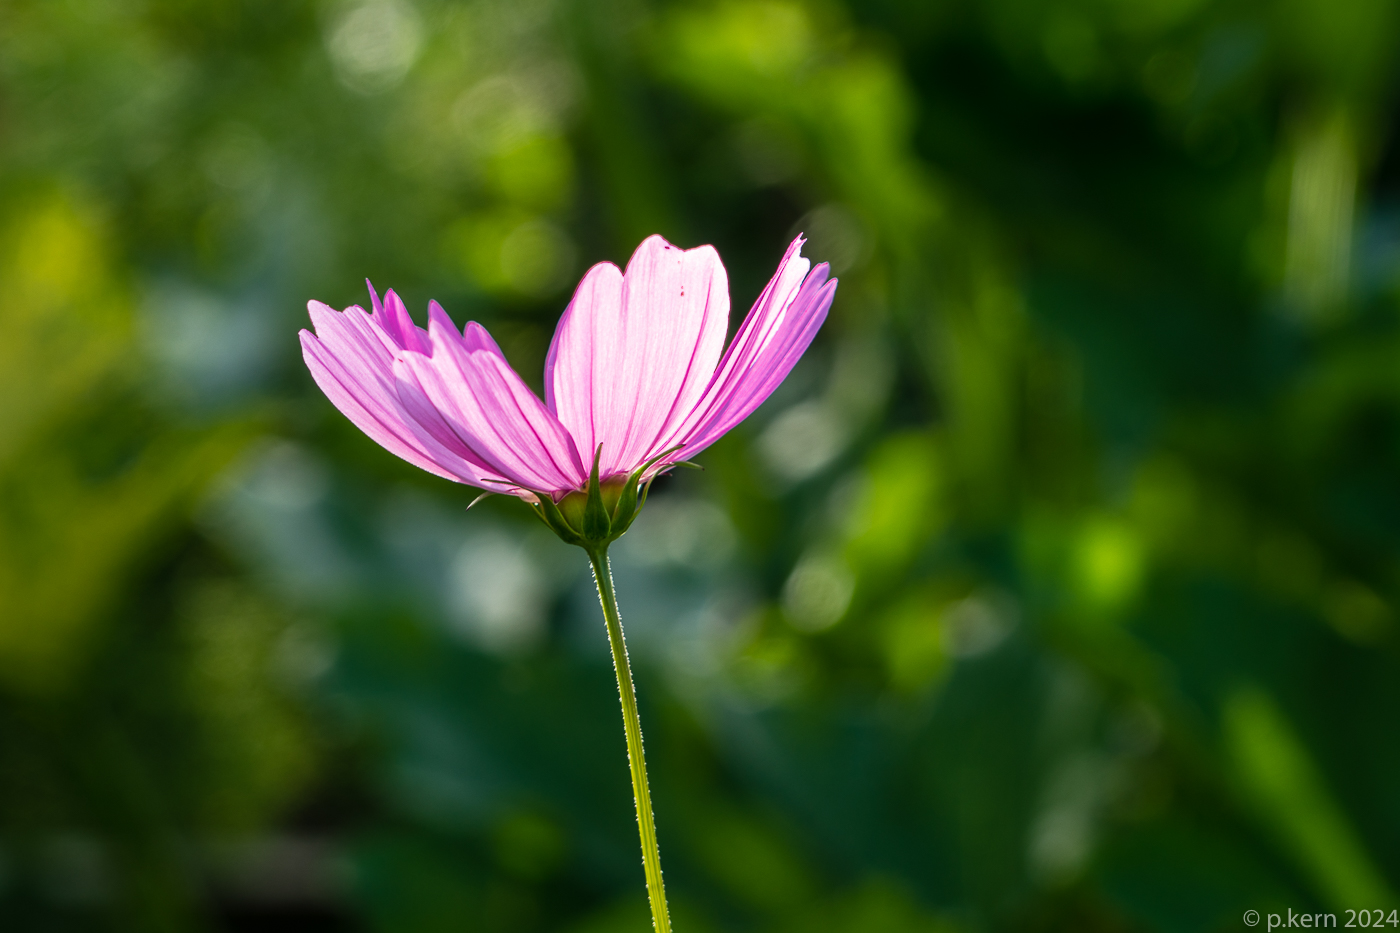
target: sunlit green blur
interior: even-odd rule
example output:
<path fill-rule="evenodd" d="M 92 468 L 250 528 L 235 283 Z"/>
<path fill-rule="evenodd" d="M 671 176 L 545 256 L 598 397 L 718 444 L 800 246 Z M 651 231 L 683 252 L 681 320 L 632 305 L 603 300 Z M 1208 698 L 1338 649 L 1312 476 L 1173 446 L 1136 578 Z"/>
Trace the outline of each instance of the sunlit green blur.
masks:
<path fill-rule="evenodd" d="M 429 298 L 486 326 L 537 390 L 554 323 L 589 264 L 624 260 L 646 234 L 716 247 L 728 266 L 737 324 L 797 232 L 842 281 L 827 326 L 775 397 L 689 470 L 657 480 L 643 514 L 610 551 L 637 680 L 668 896 L 677 933 L 925 933 L 1245 930 L 1244 913 L 1400 909 L 1400 72 L 1400 8 L 1388 0 L 779 0 L 0 0 L 0 929 L 20 931 L 366 931 L 370 933 L 640 933 L 650 928 L 619 708 L 604 628 L 582 551 L 562 545 L 520 502 L 440 480 L 392 458 L 337 413 L 304 371 L 297 341 L 308 299 L 367 305 L 364 279 L 398 290 L 421 323 Z"/>

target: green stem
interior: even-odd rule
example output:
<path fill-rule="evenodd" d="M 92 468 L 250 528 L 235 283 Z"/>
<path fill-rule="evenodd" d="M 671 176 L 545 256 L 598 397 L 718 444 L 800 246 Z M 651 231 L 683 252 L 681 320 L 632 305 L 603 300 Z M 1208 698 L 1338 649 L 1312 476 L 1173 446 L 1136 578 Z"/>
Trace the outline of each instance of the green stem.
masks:
<path fill-rule="evenodd" d="M 623 714 L 633 789 L 642 848 L 645 877 L 656 933 L 670 933 L 671 929 L 666 902 L 643 748 L 643 743 L 633 682 L 605 546 L 588 552 L 604 615 L 615 668 Z"/>

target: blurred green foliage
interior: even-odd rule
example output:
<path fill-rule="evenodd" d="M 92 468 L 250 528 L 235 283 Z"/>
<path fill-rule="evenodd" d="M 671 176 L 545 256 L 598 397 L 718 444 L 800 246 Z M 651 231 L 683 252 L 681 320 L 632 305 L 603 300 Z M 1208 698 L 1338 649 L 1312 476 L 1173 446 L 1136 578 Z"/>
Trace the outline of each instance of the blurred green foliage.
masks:
<path fill-rule="evenodd" d="M 568 290 L 592 261 L 622 261 L 646 234 L 718 246 L 745 309 L 797 231 L 843 281 L 828 326 L 779 394 L 689 473 L 665 479 L 613 557 L 647 730 L 659 829 L 678 930 L 922 933 L 993 930 L 1210 931 L 1239 929 L 1244 911 L 1396 909 L 1400 867 L 1400 150 L 1394 137 L 1400 9 L 1385 0 L 1069 0 L 659 1 L 645 0 L 0 0 L 0 399 L 0 926 L 17 930 L 639 931 L 648 925 L 612 672 L 585 561 L 498 497 L 465 514 L 473 492 L 419 473 L 372 445 L 317 393 L 296 354 L 305 299 L 363 304 L 362 278 L 483 322 L 534 384 Z"/>

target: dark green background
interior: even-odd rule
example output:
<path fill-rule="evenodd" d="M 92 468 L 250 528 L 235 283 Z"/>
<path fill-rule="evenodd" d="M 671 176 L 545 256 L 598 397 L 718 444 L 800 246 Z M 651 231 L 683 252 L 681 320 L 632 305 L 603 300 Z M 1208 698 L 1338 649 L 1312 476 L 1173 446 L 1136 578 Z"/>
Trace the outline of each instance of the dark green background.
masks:
<path fill-rule="evenodd" d="M 313 386 L 296 346 L 307 299 L 364 304 L 363 278 L 398 289 L 420 321 L 428 298 L 485 324 L 536 387 L 553 324 L 589 263 L 624 260 L 646 234 L 717 247 L 729 269 L 737 323 L 799 229 L 842 279 L 829 322 L 791 378 L 752 419 L 700 457 L 706 471 L 666 477 L 613 559 L 638 680 L 664 861 L 677 932 L 1242 931 L 1245 910 L 1313 912 L 1400 908 L 1400 150 L 1394 137 L 1400 12 L 1385 0 L 1019 0 L 717 3 L 634 0 L 145 0 L 0 0 L 0 923 L 4 930 L 636 931 L 649 928 L 613 677 L 583 553 L 558 543 L 514 500 L 488 499 L 402 464 L 359 434 Z"/>

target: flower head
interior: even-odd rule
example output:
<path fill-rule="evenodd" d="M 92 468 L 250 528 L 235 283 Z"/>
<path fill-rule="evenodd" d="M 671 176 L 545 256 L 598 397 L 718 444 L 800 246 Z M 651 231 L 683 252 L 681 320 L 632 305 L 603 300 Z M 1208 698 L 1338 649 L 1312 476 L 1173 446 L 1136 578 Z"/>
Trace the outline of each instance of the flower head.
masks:
<path fill-rule="evenodd" d="M 545 401 L 541 401 L 512 369 L 487 330 L 471 321 L 461 333 L 436 301 L 430 302 L 428 329 L 417 327 L 392 289 L 381 301 L 371 285 L 372 313 L 354 305 L 341 313 L 316 300 L 308 305 L 316 333 L 301 331 L 304 358 L 316 382 L 340 411 L 379 444 L 410 463 L 450 480 L 525 498 L 566 541 L 605 543 L 624 532 L 638 508 L 638 487 L 709 446 L 754 411 L 785 378 L 824 321 L 837 287 L 825 263 L 814 267 L 800 253 L 803 237 L 795 239 L 726 351 L 729 300 L 726 270 L 712 246 L 682 250 L 653 235 L 637 248 L 624 272 L 607 262 L 588 270 L 559 322 L 545 363 Z"/>

